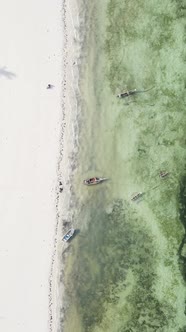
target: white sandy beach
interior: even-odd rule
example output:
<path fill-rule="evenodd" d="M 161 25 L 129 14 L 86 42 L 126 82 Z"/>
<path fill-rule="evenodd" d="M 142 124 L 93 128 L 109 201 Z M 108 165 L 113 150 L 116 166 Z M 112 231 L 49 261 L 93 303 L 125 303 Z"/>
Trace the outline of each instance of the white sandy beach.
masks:
<path fill-rule="evenodd" d="M 54 240 L 56 220 L 56 209 L 55 205 L 57 178 L 57 162 L 59 155 L 59 141 L 61 110 L 62 51 L 63 39 L 61 19 L 61 11 L 62 3 L 57 0 L 24 1 L 20 0 L 15 1 L 7 0 L 0 3 L 0 40 L 1 44 L 0 59 L 0 331 L 5 332 L 46 332 L 49 328 L 49 313 L 48 305 L 49 277 Z M 54 84 L 54 88 L 50 90 L 45 89 L 48 83 Z"/>

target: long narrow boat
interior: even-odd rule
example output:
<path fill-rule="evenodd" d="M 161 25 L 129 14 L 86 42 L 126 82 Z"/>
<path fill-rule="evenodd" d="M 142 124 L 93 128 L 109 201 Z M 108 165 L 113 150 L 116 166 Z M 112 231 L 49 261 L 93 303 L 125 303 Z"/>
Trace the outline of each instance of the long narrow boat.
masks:
<path fill-rule="evenodd" d="M 141 197 L 143 196 L 143 192 L 139 192 L 134 194 L 133 195 L 131 199 L 132 201 L 136 201 Z"/>
<path fill-rule="evenodd" d="M 135 89 L 133 90 L 124 91 L 124 92 L 117 95 L 118 98 L 124 98 L 129 96 L 135 94 L 137 90 Z"/>
<path fill-rule="evenodd" d="M 99 177 L 101 178 L 97 177 L 95 177 L 93 178 L 87 179 L 83 181 L 84 184 L 89 186 L 98 184 L 102 182 L 107 180 L 107 178 L 105 178 Z"/>
<path fill-rule="evenodd" d="M 169 175 L 169 172 L 165 171 L 161 171 L 160 174 L 160 178 L 164 179 L 165 178 Z"/>
<path fill-rule="evenodd" d="M 73 236 L 75 231 L 76 230 L 72 228 L 70 229 L 69 229 L 67 233 L 63 236 L 62 240 L 65 242 L 68 242 Z"/>

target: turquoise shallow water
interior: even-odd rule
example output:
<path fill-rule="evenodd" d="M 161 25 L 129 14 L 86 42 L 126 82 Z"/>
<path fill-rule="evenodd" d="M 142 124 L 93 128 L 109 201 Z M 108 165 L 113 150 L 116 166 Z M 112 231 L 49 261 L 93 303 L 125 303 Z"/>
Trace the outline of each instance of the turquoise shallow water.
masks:
<path fill-rule="evenodd" d="M 77 167 L 73 183 L 74 199 L 76 203 L 75 214 L 80 231 L 70 246 L 70 254 L 67 261 L 65 280 L 67 301 L 69 305 L 65 318 L 65 332 L 133 332 L 142 331 L 181 332 L 186 331 L 185 302 L 185 275 L 186 267 L 185 232 L 186 218 L 185 197 L 186 147 L 185 130 L 186 126 L 185 99 L 185 12 L 184 1 L 136 1 L 105 0 L 91 6 L 91 14 L 88 21 L 87 35 L 86 58 L 82 67 L 81 82 L 82 104 L 80 120 L 79 149 Z M 82 186 L 82 179 L 95 175 L 106 176 L 110 180 L 98 186 L 89 188 Z M 125 100 L 116 99 L 116 94 L 126 88 L 131 89 L 135 88 L 140 92 Z M 141 201 L 133 204 L 131 200 L 132 192 L 143 191 L 144 195 Z M 162 181 L 159 177 L 160 170 L 167 170 L 171 173 L 168 178 Z"/>

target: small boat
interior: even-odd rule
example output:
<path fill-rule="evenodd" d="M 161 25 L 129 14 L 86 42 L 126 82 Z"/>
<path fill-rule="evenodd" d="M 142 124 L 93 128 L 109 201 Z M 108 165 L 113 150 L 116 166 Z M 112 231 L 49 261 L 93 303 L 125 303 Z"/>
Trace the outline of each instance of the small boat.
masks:
<path fill-rule="evenodd" d="M 160 178 L 162 178 L 162 179 L 167 177 L 169 174 L 169 172 L 165 171 L 161 171 L 160 174 Z"/>
<path fill-rule="evenodd" d="M 69 229 L 67 233 L 63 236 L 62 240 L 65 242 L 68 242 L 73 236 L 75 231 L 76 230 L 72 228 L 70 229 Z"/>
<path fill-rule="evenodd" d="M 124 98 L 129 96 L 135 94 L 137 90 L 135 89 L 133 90 L 124 91 L 124 92 L 117 95 L 118 98 Z"/>
<path fill-rule="evenodd" d="M 92 185 L 95 185 L 107 180 L 107 178 L 101 178 L 95 177 L 93 178 L 87 179 L 82 182 L 86 185 L 90 185 L 88 186 Z"/>
<path fill-rule="evenodd" d="M 142 197 L 143 193 L 144 192 L 140 192 L 133 194 L 133 195 L 131 199 L 132 201 L 136 201 L 137 200 L 141 197 Z"/>

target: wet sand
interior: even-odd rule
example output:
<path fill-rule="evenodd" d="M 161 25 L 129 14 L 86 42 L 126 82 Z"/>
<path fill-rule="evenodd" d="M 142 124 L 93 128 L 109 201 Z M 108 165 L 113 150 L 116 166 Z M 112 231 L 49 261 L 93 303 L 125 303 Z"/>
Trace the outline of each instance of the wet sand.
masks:
<path fill-rule="evenodd" d="M 49 305 L 50 331 L 62 331 L 66 301 L 64 295 L 64 273 L 66 258 L 69 252 L 68 243 L 62 242 L 62 237 L 71 227 L 76 228 L 76 223 L 73 217 L 73 195 L 71 185 L 71 179 L 73 171 L 75 167 L 75 156 L 77 149 L 77 141 L 78 137 L 77 126 L 78 107 L 79 89 L 78 84 L 79 78 L 80 52 L 81 48 L 80 43 L 81 36 L 78 34 L 80 22 L 79 19 L 79 9 L 77 1 L 73 0 L 68 1 L 64 0 L 62 8 L 62 22 L 64 35 L 63 37 L 62 62 L 63 73 L 62 82 L 62 95 L 61 102 L 62 114 L 60 124 L 60 138 L 59 157 L 57 165 L 57 170 L 58 184 L 56 188 L 56 217 L 57 221 L 55 229 L 55 234 L 49 282 Z"/>

